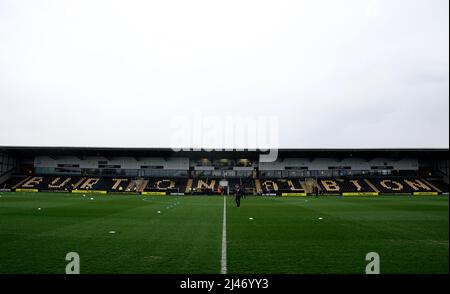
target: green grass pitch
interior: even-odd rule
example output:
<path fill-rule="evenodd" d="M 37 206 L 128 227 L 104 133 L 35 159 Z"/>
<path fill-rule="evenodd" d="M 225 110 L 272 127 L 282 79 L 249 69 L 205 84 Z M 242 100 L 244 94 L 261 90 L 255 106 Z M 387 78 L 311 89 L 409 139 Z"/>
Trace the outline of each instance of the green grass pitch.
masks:
<path fill-rule="evenodd" d="M 147 197 L 132 195 L 85 195 L 46 193 L 2 193 L 0 199 L 0 273 L 65 273 L 66 253 L 74 251 L 80 254 L 81 273 L 220 273 L 221 265 L 223 210 L 224 202 L 222 197 L 212 196 L 163 196 Z M 242 200 L 242 207 L 235 208 L 232 197 L 226 199 L 227 213 L 227 257 L 228 273 L 258 274 L 273 273 L 364 273 L 367 262 L 364 258 L 368 252 L 376 252 L 380 255 L 381 273 L 449 273 L 449 200 L 447 196 L 419 196 L 411 197 L 382 196 L 376 197 L 248 197 Z"/>

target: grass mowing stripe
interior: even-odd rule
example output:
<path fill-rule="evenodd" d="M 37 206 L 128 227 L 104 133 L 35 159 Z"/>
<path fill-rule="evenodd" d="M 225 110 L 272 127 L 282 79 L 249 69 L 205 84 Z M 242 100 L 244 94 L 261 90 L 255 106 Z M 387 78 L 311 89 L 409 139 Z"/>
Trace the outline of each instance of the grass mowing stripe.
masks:
<path fill-rule="evenodd" d="M 227 272 L 227 253 L 226 234 L 226 197 L 224 194 L 223 199 L 223 217 L 222 236 L 222 241 L 221 260 L 221 274 L 226 274 Z"/>

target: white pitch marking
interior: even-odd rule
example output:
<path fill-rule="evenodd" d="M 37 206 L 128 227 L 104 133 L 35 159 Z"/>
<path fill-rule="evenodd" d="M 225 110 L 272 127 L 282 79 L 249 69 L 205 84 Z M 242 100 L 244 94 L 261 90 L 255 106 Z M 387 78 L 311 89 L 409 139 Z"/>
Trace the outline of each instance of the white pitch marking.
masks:
<path fill-rule="evenodd" d="M 221 274 L 227 274 L 227 253 L 226 234 L 226 196 L 223 196 L 224 200 L 223 217 L 223 223 L 222 238 L 221 267 Z"/>

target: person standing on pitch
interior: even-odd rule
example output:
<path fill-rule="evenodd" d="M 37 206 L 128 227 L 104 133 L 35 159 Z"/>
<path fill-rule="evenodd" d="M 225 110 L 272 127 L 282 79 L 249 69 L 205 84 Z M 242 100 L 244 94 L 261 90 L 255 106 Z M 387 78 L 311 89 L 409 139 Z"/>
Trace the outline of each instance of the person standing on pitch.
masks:
<path fill-rule="evenodd" d="M 240 207 L 240 203 L 243 192 L 240 186 L 238 185 L 236 185 L 235 188 L 235 200 L 237 207 Z"/>

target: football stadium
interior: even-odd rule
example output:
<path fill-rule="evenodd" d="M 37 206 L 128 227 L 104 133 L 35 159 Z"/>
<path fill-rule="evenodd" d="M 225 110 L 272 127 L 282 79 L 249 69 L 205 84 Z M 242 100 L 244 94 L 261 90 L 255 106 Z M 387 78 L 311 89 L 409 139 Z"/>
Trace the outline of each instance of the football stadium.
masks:
<path fill-rule="evenodd" d="M 381 273 L 448 274 L 449 214 L 449 164 L 448 149 L 339 149 L 281 149 L 275 162 L 260 161 L 260 153 L 248 150 L 208 151 L 132 148 L 62 148 L 0 147 L 0 273 L 66 273 L 66 255 L 75 251 L 81 261 L 78 271 L 85 273 L 214 274 L 320 274 L 327 273 L 364 274 L 370 259 L 365 259 L 370 252 L 378 255 Z"/>
<path fill-rule="evenodd" d="M 23 291 L 86 292 L 169 292 L 239 293 L 247 291 L 286 293 L 340 292 L 381 293 L 386 290 L 445 293 L 449 287 L 449 45 L 450 1 L 444 0 L 95 0 L 0 0 L 0 293 Z"/>

